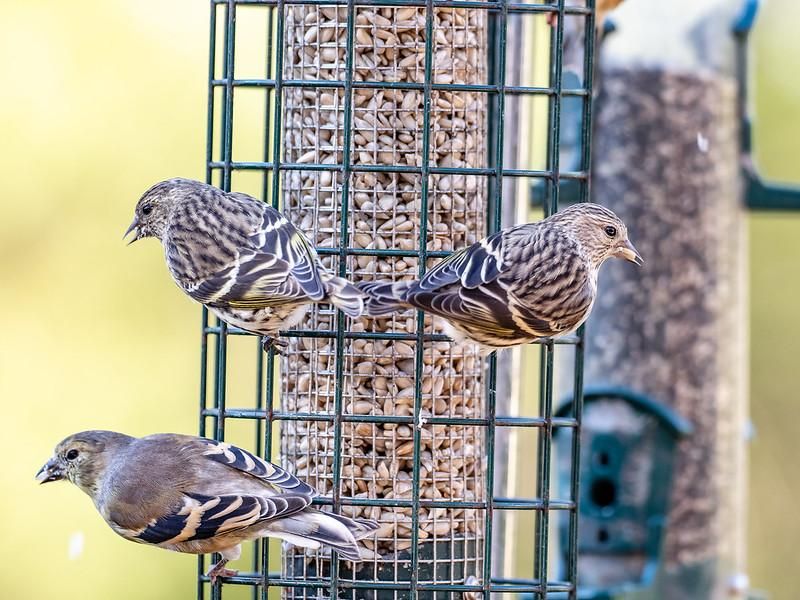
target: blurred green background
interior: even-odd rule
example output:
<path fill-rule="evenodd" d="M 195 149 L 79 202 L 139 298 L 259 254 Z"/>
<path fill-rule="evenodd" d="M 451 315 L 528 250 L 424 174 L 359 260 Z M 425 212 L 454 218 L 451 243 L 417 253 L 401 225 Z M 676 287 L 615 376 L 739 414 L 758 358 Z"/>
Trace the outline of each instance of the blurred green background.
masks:
<path fill-rule="evenodd" d="M 38 0 L 1 1 L 0 64 L 4 79 L 0 96 L 1 165 L 0 194 L 0 396 L 5 414 L 2 441 L 7 459 L 0 474 L 0 586 L 6 599 L 187 598 L 193 594 L 195 559 L 124 542 L 101 521 L 88 498 L 69 485 L 37 486 L 32 477 L 62 436 L 86 428 L 111 428 L 138 435 L 159 431 L 197 432 L 199 309 L 176 290 L 163 265 L 159 244 L 150 240 L 128 248 L 120 241 L 140 192 L 157 180 L 176 175 L 204 178 L 208 4 L 189 0 L 85 0 L 79 4 Z M 774 598 L 796 598 L 796 547 L 800 534 L 800 519 L 795 518 L 800 479 L 794 459 L 800 434 L 796 396 L 800 385 L 800 317 L 799 313 L 800 215 L 762 214 L 751 216 L 751 397 L 756 436 L 751 446 L 750 573 L 754 585 L 768 590 Z M 757 66 L 755 74 L 758 157 L 765 172 L 773 178 L 800 180 L 797 167 L 800 133 L 800 84 L 792 75 L 800 70 L 800 4 L 791 0 L 773 0 L 764 7 L 755 34 Z"/>

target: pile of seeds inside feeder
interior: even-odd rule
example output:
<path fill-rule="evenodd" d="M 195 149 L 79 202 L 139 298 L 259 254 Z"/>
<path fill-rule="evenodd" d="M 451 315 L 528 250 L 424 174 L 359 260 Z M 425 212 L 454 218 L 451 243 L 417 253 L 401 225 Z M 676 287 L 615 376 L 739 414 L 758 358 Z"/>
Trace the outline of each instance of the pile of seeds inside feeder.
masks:
<path fill-rule="evenodd" d="M 345 8 L 296 6 L 287 8 L 284 79 L 321 80 L 315 87 L 284 88 L 284 162 L 319 165 L 342 165 L 348 156 L 353 169 L 347 182 L 349 246 L 369 250 L 395 249 L 415 254 L 419 249 L 423 188 L 421 174 L 358 170 L 363 166 L 395 165 L 419 168 L 423 163 L 423 131 L 429 129 L 429 165 L 433 167 L 486 167 L 486 97 L 476 92 L 435 90 L 431 93 L 429 120 L 424 121 L 422 89 L 358 88 L 358 81 L 423 84 L 425 73 L 425 9 L 415 7 L 397 8 L 363 7 L 355 9 L 352 99 L 346 101 L 342 87 L 324 87 L 324 81 L 346 81 L 347 14 Z M 479 426 L 426 423 L 431 416 L 469 418 L 483 417 L 483 364 L 476 347 L 441 341 L 425 343 L 422 359 L 420 421 L 404 423 L 342 422 L 337 429 L 333 422 L 336 405 L 336 340 L 305 337 L 293 339 L 281 360 L 282 408 L 292 413 L 313 413 L 315 419 L 287 421 L 281 432 L 281 457 L 284 464 L 327 496 L 333 493 L 335 460 L 339 460 L 341 498 L 411 500 L 415 426 L 420 430 L 419 497 L 425 499 L 474 501 L 484 499 L 483 429 Z M 342 414 L 360 417 L 401 416 L 412 420 L 415 393 L 417 340 L 346 339 L 343 350 Z M 433 174 L 428 179 L 426 242 L 428 251 L 459 249 L 485 235 L 486 181 L 472 174 Z M 431 66 L 433 83 L 486 83 L 485 13 L 475 9 L 439 8 L 434 15 Z M 282 182 L 285 214 L 320 247 L 338 248 L 341 234 L 343 180 L 340 172 L 307 169 L 286 171 Z M 468 538 L 475 543 L 474 560 L 480 555 L 483 513 L 473 508 L 422 508 L 419 513 L 419 542 Z M 342 513 L 376 519 L 382 524 L 376 540 L 365 540 L 365 546 L 383 555 L 411 548 L 411 507 L 343 506 Z M 347 258 L 347 276 L 354 280 L 414 278 L 418 273 L 418 256 L 375 257 L 364 254 Z M 417 333 L 416 315 L 410 312 L 378 320 L 363 318 L 347 324 L 349 332 Z M 335 314 L 327 308 L 315 308 L 299 329 L 335 332 Z M 344 147 L 347 107 L 352 140 L 347 154 Z M 426 333 L 441 333 L 441 328 L 426 319 Z M 329 256 L 322 260 L 332 269 L 339 267 Z M 302 556 L 302 550 L 293 549 L 287 558 Z"/>

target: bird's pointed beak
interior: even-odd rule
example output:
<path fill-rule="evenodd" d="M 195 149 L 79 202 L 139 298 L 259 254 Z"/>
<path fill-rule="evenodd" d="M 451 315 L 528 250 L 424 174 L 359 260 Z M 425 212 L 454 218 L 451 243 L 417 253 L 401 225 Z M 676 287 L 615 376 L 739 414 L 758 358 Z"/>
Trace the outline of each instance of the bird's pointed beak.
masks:
<path fill-rule="evenodd" d="M 626 239 L 624 243 L 617 247 L 614 253 L 615 257 L 621 258 L 638 265 L 643 265 L 643 260 L 641 256 L 630 241 Z"/>
<path fill-rule="evenodd" d="M 40 484 L 64 479 L 66 475 L 64 469 L 59 463 L 56 457 L 52 457 L 38 472 L 35 478 Z"/>
<path fill-rule="evenodd" d="M 131 234 L 134 236 L 128 241 L 127 245 L 129 245 L 136 241 L 140 238 L 138 227 L 138 220 L 135 216 L 134 219 L 124 234 L 122 239 L 124 240 L 126 238 Z"/>

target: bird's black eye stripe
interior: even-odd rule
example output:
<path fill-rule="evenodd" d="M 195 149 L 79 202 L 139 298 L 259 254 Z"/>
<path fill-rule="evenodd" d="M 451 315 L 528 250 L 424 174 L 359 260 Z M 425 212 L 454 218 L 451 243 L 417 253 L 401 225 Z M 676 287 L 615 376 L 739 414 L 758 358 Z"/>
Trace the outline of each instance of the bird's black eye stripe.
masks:
<path fill-rule="evenodd" d="M 608 225 L 604 227 L 604 229 L 605 233 L 610 237 L 615 237 L 617 233 L 617 229 L 614 226 Z"/>
<path fill-rule="evenodd" d="M 66 457 L 67 460 L 73 460 L 77 458 L 79 454 L 79 451 L 75 449 L 72 449 L 67 452 Z"/>
<path fill-rule="evenodd" d="M 149 215 L 152 211 L 152 206 L 148 204 L 149 205 L 144 205 L 141 210 L 142 214 L 145 215 Z"/>

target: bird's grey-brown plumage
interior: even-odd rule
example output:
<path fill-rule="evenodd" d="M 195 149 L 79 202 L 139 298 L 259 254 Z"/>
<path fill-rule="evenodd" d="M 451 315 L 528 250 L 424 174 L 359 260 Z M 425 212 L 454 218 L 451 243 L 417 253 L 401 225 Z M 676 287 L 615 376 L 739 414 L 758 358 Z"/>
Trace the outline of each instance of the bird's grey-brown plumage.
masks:
<path fill-rule="evenodd" d="M 358 286 L 369 296 L 364 310 L 367 315 L 378 317 L 406 308 L 417 308 L 443 318 L 452 337 L 468 339 L 489 348 L 501 348 L 565 334 L 575 330 L 588 316 L 597 293 L 597 279 L 599 268 L 606 259 L 615 256 L 639 263 L 641 259 L 628 239 L 624 223 L 612 212 L 595 204 L 578 204 L 539 222 L 509 227 L 453 254 L 436 265 L 419 281 L 362 283 Z"/>
<path fill-rule="evenodd" d="M 230 574 L 223 564 L 239 557 L 241 542 L 269 536 L 307 547 L 327 546 L 337 550 L 342 558 L 356 561 L 362 559 L 357 540 L 375 532 L 378 523 L 322 512 L 310 507 L 315 490 L 286 471 L 240 448 L 224 443 L 186 435 L 160 434 L 139 438 L 108 431 L 88 431 L 72 435 L 58 445 L 54 455 L 36 476 L 41 482 L 69 479 L 91 496 L 97 509 L 114 531 L 129 540 L 187 553 L 221 552 L 224 560 L 212 569 L 211 575 Z"/>
<path fill-rule="evenodd" d="M 161 240 L 169 270 L 177 284 L 190 296 L 207 307 L 229 324 L 270 338 L 299 323 L 311 302 L 329 302 L 350 316 L 358 317 L 363 309 L 362 294 L 344 279 L 334 276 L 324 268 L 309 241 L 280 213 L 268 205 L 242 193 L 227 193 L 213 186 L 187 179 L 171 179 L 157 184 L 147 190 L 137 204 L 134 220 L 126 234 L 134 233 L 133 241 L 152 236 Z"/>

